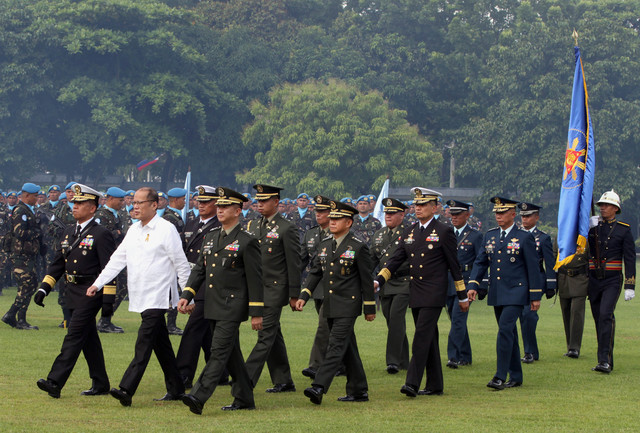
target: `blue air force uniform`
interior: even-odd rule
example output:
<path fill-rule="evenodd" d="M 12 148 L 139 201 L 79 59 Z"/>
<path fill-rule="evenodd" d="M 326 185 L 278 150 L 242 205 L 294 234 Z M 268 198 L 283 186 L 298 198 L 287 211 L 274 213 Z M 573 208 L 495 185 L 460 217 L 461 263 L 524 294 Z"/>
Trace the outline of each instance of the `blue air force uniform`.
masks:
<path fill-rule="evenodd" d="M 447 311 L 451 321 L 451 327 L 448 338 L 447 353 L 448 359 L 458 364 L 472 364 L 472 354 L 467 325 L 468 312 L 462 312 L 459 306 L 458 297 L 453 279 L 449 275 L 449 281 L 447 297 Z M 482 234 L 467 224 L 459 230 L 454 228 L 454 234 L 456 234 L 457 250 L 458 259 L 464 282 L 468 283 L 472 268 L 475 260 L 482 249 Z"/>
<path fill-rule="evenodd" d="M 497 366 L 496 373 L 489 386 L 497 379 L 501 381 L 497 385 L 501 390 L 508 373 L 512 383 L 523 383 L 522 370 L 516 323 L 526 305 L 542 298 L 542 285 L 534 237 L 529 232 L 520 229 L 514 224 L 505 231 L 499 228 L 490 229 L 484 236 L 483 247 L 472 268 L 468 290 L 478 290 L 478 284 L 489 270 L 488 297 L 488 304 L 494 306 L 496 319 L 498 323 L 497 352 Z M 516 201 L 494 197 L 494 212 L 504 212 L 515 208 Z"/>

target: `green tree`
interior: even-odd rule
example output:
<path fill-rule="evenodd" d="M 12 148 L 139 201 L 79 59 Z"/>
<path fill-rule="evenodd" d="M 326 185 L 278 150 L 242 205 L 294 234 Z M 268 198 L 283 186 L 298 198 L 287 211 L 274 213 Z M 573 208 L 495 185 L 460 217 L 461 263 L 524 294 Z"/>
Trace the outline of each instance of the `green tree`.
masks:
<path fill-rule="evenodd" d="M 243 135 L 244 144 L 259 149 L 255 157 L 256 166 L 236 177 L 239 183 L 271 183 L 284 187 L 288 194 L 304 191 L 322 193 L 336 198 L 346 195 L 355 195 L 379 190 L 388 175 L 394 184 L 432 184 L 437 178 L 441 157 L 406 119 L 406 112 L 390 108 L 379 92 L 361 92 L 341 81 L 329 80 L 325 82 L 310 81 L 297 85 L 288 84 L 272 90 L 268 105 L 257 101 L 250 106 L 255 121 L 247 127 Z"/>

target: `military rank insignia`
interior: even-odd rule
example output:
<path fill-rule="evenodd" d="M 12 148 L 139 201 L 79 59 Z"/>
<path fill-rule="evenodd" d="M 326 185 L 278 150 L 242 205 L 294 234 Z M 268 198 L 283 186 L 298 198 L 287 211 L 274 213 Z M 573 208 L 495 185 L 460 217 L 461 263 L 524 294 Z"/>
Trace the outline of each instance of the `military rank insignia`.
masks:
<path fill-rule="evenodd" d="M 317 255 L 319 255 L 319 257 L 323 258 L 327 256 L 327 251 L 326 253 L 327 248 L 325 248 L 327 247 L 323 248 L 321 252 Z"/>
<path fill-rule="evenodd" d="M 277 228 L 278 227 L 274 227 L 273 229 L 266 234 L 266 238 L 274 239 L 278 239 L 280 237 L 276 230 Z"/>
<path fill-rule="evenodd" d="M 90 248 L 92 247 L 94 242 L 94 237 L 93 239 L 92 235 L 88 235 L 85 239 L 83 239 L 79 245 L 81 247 L 85 247 Z"/>
<path fill-rule="evenodd" d="M 224 249 L 230 251 L 238 251 L 239 249 L 239 245 L 238 240 L 236 240 L 232 243 L 227 245 Z"/>
<path fill-rule="evenodd" d="M 520 245 L 517 238 L 513 238 L 510 240 L 512 241 L 507 244 L 507 254 L 519 254 Z"/>
<path fill-rule="evenodd" d="M 432 232 L 426 239 L 427 242 L 437 242 L 439 241 L 439 237 L 437 233 L 436 233 L 434 229 Z"/>
<path fill-rule="evenodd" d="M 411 245 L 415 240 L 413 236 L 414 236 L 414 233 L 412 231 L 405 240 L 405 244 L 407 244 Z"/>

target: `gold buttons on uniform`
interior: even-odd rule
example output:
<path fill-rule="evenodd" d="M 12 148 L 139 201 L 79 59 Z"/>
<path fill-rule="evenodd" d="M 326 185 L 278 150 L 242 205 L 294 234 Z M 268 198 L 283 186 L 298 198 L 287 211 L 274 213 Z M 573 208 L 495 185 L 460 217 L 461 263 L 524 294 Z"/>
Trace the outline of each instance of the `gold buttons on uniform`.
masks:
<path fill-rule="evenodd" d="M 420 268 L 423 268 L 423 265 L 419 265 Z"/>
<path fill-rule="evenodd" d="M 211 284 L 210 283 L 209 288 L 213 288 L 213 285 Z"/>
<path fill-rule="evenodd" d="M 496 261 L 499 263 L 502 261 L 499 259 Z"/>
<path fill-rule="evenodd" d="M 333 275 L 333 272 L 331 271 L 328 273 L 331 275 Z"/>
<path fill-rule="evenodd" d="M 214 257 L 217 257 L 219 255 L 216 253 L 215 252 Z"/>
<path fill-rule="evenodd" d="M 77 263 L 77 260 L 74 259 L 74 263 Z"/>
<path fill-rule="evenodd" d="M 329 293 L 331 294 L 334 292 L 331 290 L 329 290 Z"/>
<path fill-rule="evenodd" d="M 355 299 L 355 296 L 352 296 L 352 299 Z"/>
<path fill-rule="evenodd" d="M 212 272 L 210 275 L 209 273 L 209 277 L 213 277 L 213 276 Z"/>
<path fill-rule="evenodd" d="M 498 271 L 500 271 L 500 268 L 495 269 Z"/>
<path fill-rule="evenodd" d="M 500 277 L 498 275 L 497 280 L 500 280 Z"/>

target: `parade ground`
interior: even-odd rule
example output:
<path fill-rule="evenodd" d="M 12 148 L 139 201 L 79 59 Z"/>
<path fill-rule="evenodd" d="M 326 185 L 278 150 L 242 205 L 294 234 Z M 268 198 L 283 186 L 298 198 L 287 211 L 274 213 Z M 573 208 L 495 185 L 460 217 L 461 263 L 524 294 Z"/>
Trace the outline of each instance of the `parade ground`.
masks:
<path fill-rule="evenodd" d="M 318 316 L 310 303 L 303 313 L 292 313 L 287 306 L 282 316 L 282 325 L 297 393 L 267 394 L 264 390 L 271 385 L 266 366 L 255 390 L 256 411 L 221 412 L 220 407 L 232 402 L 229 386 L 219 387 L 205 406 L 202 416 L 193 415 L 182 402 L 153 402 L 166 393 L 162 373 L 154 355 L 130 407 L 122 407 L 112 396 L 82 397 L 78 394 L 91 386 L 85 359 L 81 356 L 59 400 L 51 398 L 37 388 L 36 380 L 46 377 L 53 361 L 59 352 L 65 331 L 59 328 L 61 313 L 55 293 L 46 298 L 44 309 L 32 304 L 28 314 L 29 322 L 40 327 L 40 331 L 20 331 L 0 323 L 0 432 L 284 432 L 605 432 L 635 432 L 639 430 L 637 410 L 640 397 L 640 330 L 638 326 L 639 297 L 627 303 L 621 298 L 616 309 L 615 370 L 609 375 L 590 371 L 597 364 L 595 330 L 588 303 L 582 349 L 578 360 L 564 357 L 566 349 L 559 302 L 543 298 L 537 333 L 541 360 L 525 366 L 523 387 L 495 392 L 485 386 L 495 372 L 495 346 L 497 327 L 492 308 L 483 301 L 472 303 L 469 319 L 474 364 L 455 370 L 444 368 L 444 396 L 419 396 L 411 400 L 399 392 L 405 377 L 404 371 L 396 375 L 386 374 L 384 357 L 386 330 L 384 318 L 380 312 L 372 324 L 360 317 L 355 325 L 358 344 L 368 378 L 370 401 L 365 403 L 343 403 L 335 400 L 345 394 L 345 377 L 336 378 L 320 406 L 312 405 L 302 392 L 311 382 L 299 373 L 306 366 Z M 114 317 L 114 322 L 125 329 L 125 334 L 100 334 L 112 387 L 116 386 L 132 357 L 140 316 L 126 311 L 128 305 L 125 301 Z M 245 321 L 241 327 L 242 354 L 247 357 L 256 340 L 256 334 Z M 446 364 L 446 340 L 450 321 L 443 310 L 439 325 L 442 360 Z M 8 288 L 0 299 L 0 310 L 5 311 L 14 299 L 16 290 Z M 413 324 L 409 312 L 407 317 L 410 342 L 413 334 Z M 172 336 L 174 351 L 178 348 L 180 336 Z M 187 318 L 179 316 L 178 326 L 183 327 Z"/>

